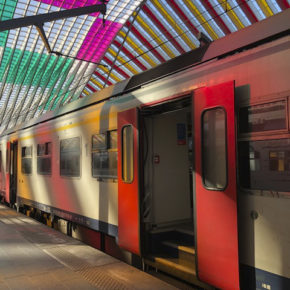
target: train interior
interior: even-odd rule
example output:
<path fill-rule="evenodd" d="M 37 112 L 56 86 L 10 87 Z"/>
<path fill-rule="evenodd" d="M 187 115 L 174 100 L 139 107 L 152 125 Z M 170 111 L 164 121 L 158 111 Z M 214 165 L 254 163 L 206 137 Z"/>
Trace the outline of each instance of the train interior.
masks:
<path fill-rule="evenodd" d="M 193 162 L 192 143 L 191 98 L 188 97 L 181 100 L 169 102 L 146 108 L 141 112 L 142 118 L 141 120 L 143 136 L 143 167 L 144 185 L 143 200 L 141 208 L 145 235 L 145 245 L 144 245 L 146 256 L 150 258 L 146 263 L 160 270 L 179 277 L 191 282 L 195 274 L 194 224 L 193 217 L 193 190 L 192 167 Z"/>

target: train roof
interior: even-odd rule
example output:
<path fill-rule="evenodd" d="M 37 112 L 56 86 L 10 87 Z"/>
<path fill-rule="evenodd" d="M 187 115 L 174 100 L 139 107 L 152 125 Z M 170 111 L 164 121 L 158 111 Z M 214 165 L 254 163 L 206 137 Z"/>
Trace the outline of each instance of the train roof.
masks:
<path fill-rule="evenodd" d="M 289 35 L 290 29 L 290 8 L 282 12 L 248 27 L 233 33 L 188 52 L 156 67 L 142 73 L 135 75 L 129 79 L 123 81 L 94 93 L 90 96 L 73 102 L 48 113 L 44 114 L 40 117 L 1 133 L 2 136 L 11 134 L 19 130 L 31 127 L 92 105 L 107 100 L 111 98 L 120 96 L 140 88 L 144 85 L 186 69 L 196 66 L 200 64 L 217 58 L 221 58 L 243 50 L 248 49 L 284 36 Z"/>

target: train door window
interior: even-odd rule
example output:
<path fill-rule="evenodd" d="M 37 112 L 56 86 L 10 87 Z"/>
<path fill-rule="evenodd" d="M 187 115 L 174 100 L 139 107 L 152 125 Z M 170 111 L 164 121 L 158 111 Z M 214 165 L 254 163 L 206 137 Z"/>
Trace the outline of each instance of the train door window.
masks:
<path fill-rule="evenodd" d="M 45 175 L 50 175 L 51 173 L 51 159 L 52 143 L 50 142 L 45 142 L 47 143 L 39 144 L 37 146 L 37 170 L 38 174 Z"/>
<path fill-rule="evenodd" d="M 202 116 L 202 174 L 204 186 L 209 189 L 216 190 L 221 190 L 225 189 L 227 183 L 226 146 L 226 111 L 222 108 L 214 108 L 216 109 L 205 110 Z"/>
<path fill-rule="evenodd" d="M 117 179 L 117 133 L 116 129 L 111 131 L 107 131 L 106 133 L 96 134 L 92 136 L 92 176 L 99 179 L 108 178 Z"/>
<path fill-rule="evenodd" d="M 134 135 L 133 134 L 133 128 L 131 125 L 127 125 L 122 128 L 122 180 L 127 183 L 132 183 L 134 178 L 133 163 L 133 158 L 134 154 L 133 153 L 133 149 L 134 145 L 133 140 Z"/>
<path fill-rule="evenodd" d="M 25 174 L 31 174 L 32 172 L 32 146 L 26 146 L 21 148 L 21 172 Z"/>
<path fill-rule="evenodd" d="M 60 175 L 62 176 L 73 177 L 80 177 L 80 168 L 81 142 L 80 137 L 76 137 L 72 138 L 66 139 L 60 141 Z"/>

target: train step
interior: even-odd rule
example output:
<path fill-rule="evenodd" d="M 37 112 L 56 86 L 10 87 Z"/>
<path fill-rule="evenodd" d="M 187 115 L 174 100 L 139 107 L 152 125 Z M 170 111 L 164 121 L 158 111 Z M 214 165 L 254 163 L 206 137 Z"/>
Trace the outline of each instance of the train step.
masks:
<path fill-rule="evenodd" d="M 165 241 L 161 244 L 163 244 L 166 252 L 168 254 L 173 258 L 177 258 L 180 265 L 182 265 L 190 267 L 195 267 L 195 250 L 193 246 L 192 245 L 180 244 L 179 242 L 171 241 Z"/>
<path fill-rule="evenodd" d="M 177 234 L 179 238 L 179 240 L 181 240 L 188 243 L 193 245 L 195 243 L 194 238 L 194 233 L 193 229 L 189 228 L 185 228 L 181 227 L 177 229 L 176 230 Z"/>
<path fill-rule="evenodd" d="M 213 289 L 208 285 L 198 280 L 197 276 L 196 275 L 196 270 L 194 262 L 190 267 L 185 265 L 180 264 L 180 260 L 177 258 L 168 257 L 164 256 L 152 256 L 146 259 L 145 260 L 145 264 L 156 269 L 161 271 L 178 278 L 187 282 L 195 285 L 204 289 Z"/>
<path fill-rule="evenodd" d="M 173 257 L 177 257 L 178 253 L 179 252 L 174 249 L 175 248 L 163 243 L 166 241 L 173 243 L 178 240 L 179 245 L 193 247 L 194 245 L 194 235 L 192 227 L 180 225 L 178 228 L 164 229 L 154 230 L 149 233 L 149 252 L 154 255 L 161 254 L 171 253 Z"/>

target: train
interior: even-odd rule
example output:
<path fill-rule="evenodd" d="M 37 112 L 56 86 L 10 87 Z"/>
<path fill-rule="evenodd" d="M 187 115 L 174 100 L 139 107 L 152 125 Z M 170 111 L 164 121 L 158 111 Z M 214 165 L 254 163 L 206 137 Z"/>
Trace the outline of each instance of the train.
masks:
<path fill-rule="evenodd" d="M 36 216 L 52 226 L 63 227 L 68 234 L 92 242 L 96 247 L 146 269 L 154 268 L 205 289 L 290 289 L 290 60 L 290 9 L 213 42 L 203 41 L 200 47 L 147 71 L 47 113 L 37 118 L 0 133 L 0 186 L 2 202 L 27 214 Z"/>

